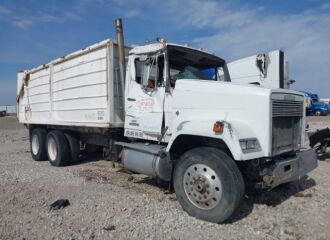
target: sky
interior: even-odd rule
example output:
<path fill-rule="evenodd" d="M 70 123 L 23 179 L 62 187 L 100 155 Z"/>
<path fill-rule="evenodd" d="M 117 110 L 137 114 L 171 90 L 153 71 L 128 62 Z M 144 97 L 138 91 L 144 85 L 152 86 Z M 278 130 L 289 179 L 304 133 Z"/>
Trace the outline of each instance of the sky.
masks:
<path fill-rule="evenodd" d="M 296 80 L 293 89 L 318 93 L 320 97 L 330 97 L 330 1 L 314 0 L 252 0 L 248 1 L 230 0 L 127 0 L 0 0 L 0 105 L 6 105 L 15 104 L 16 92 L 16 70 L 30 69 L 64 55 L 108 38 L 115 38 L 114 20 L 119 17 L 123 19 L 125 43 L 140 45 L 149 40 L 154 40 L 158 37 L 166 37 L 169 42 L 183 44 L 188 43 L 193 47 L 200 47 L 223 58 L 228 62 L 259 53 L 265 53 L 279 48 L 285 52 L 285 58 L 289 63 L 289 72 L 290 78 Z"/>

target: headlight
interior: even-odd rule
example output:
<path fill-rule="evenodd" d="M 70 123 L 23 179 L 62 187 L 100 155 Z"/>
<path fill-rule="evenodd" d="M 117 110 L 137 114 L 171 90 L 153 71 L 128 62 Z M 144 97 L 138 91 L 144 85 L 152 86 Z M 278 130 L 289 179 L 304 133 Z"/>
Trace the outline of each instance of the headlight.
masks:
<path fill-rule="evenodd" d="M 256 138 L 250 138 L 248 139 L 241 139 L 239 140 L 241 148 L 244 153 L 256 152 L 261 150 L 260 144 Z"/>

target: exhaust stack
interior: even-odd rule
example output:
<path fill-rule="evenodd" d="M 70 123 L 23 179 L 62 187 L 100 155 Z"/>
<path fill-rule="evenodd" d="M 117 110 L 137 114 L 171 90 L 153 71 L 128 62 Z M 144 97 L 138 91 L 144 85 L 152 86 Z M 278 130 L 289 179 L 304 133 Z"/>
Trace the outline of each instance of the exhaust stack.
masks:
<path fill-rule="evenodd" d="M 122 19 L 120 18 L 119 18 L 115 20 L 115 26 L 116 30 L 118 47 L 119 53 L 119 59 L 122 82 L 125 83 L 125 54 L 124 43 L 124 39 L 122 23 Z"/>
<path fill-rule="evenodd" d="M 121 82 L 122 102 L 123 108 L 125 113 L 125 73 L 126 69 L 125 64 L 125 58 L 124 39 L 122 23 L 122 19 L 119 18 L 115 20 L 115 26 L 116 30 L 117 40 L 119 55 L 119 66 Z M 125 115 L 124 113 L 124 117 L 125 119 Z"/>

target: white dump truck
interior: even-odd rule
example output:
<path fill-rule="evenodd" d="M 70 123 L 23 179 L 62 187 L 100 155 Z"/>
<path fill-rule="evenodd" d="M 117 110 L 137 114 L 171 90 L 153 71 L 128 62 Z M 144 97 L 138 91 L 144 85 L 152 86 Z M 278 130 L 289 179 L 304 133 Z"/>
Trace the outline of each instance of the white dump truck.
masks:
<path fill-rule="evenodd" d="M 270 189 L 284 183 L 300 179 L 317 166 L 316 156 L 313 150 L 306 148 L 303 144 L 305 133 L 303 101 L 303 95 L 295 91 L 280 89 L 270 89 L 255 85 L 231 83 L 225 60 L 203 51 L 162 41 L 140 46 L 124 46 L 121 21 L 116 19 L 117 41 L 107 40 L 65 56 L 30 70 L 18 72 L 17 104 L 19 121 L 29 129 L 32 158 L 37 161 L 48 160 L 54 166 L 62 166 L 77 161 L 81 148 L 87 145 L 97 145 L 103 147 L 105 156 L 115 161 L 120 160 L 124 166 L 132 171 L 167 181 L 172 186 L 183 209 L 191 215 L 201 219 L 213 222 L 222 222 L 229 218 L 242 200 L 247 184 Z M 218 74 L 220 68 L 222 75 Z"/>

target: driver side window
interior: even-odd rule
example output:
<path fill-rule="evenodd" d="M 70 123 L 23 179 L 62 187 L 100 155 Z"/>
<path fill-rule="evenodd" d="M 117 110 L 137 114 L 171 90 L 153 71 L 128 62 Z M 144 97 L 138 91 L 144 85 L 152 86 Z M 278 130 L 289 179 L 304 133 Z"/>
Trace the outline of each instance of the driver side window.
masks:
<path fill-rule="evenodd" d="M 136 58 L 135 61 L 135 66 L 136 72 L 135 81 L 142 86 L 142 88 L 149 90 L 155 89 L 163 84 L 164 62 L 164 58 L 163 54 L 158 56 L 149 57 L 143 58 L 144 57 Z"/>

